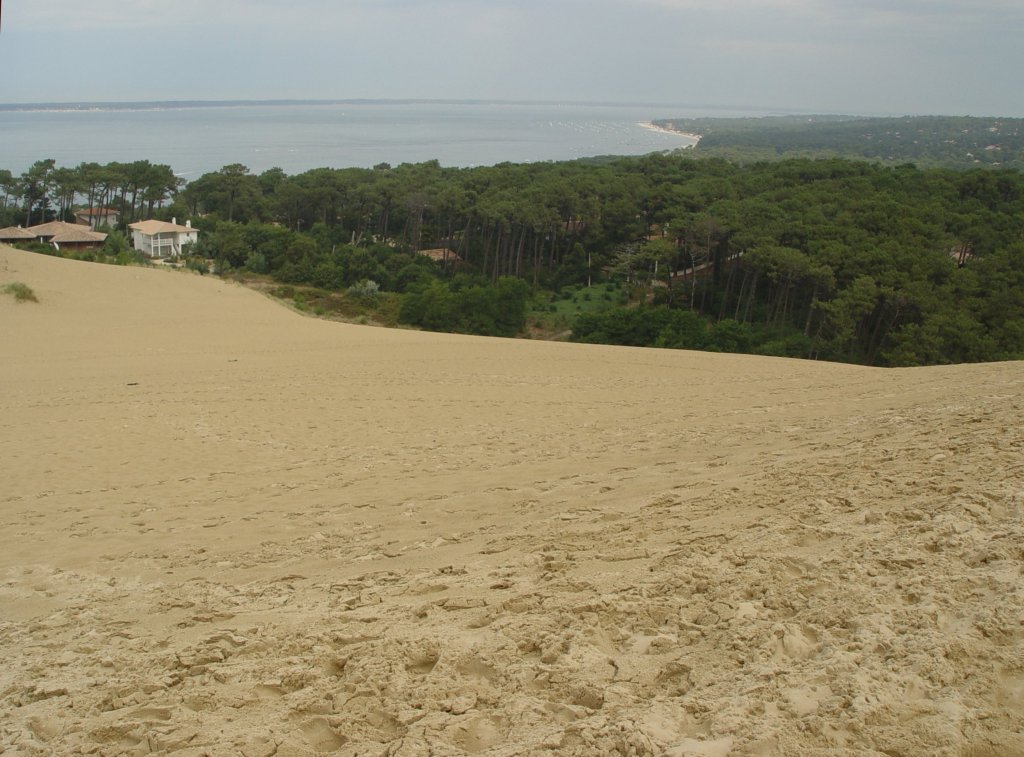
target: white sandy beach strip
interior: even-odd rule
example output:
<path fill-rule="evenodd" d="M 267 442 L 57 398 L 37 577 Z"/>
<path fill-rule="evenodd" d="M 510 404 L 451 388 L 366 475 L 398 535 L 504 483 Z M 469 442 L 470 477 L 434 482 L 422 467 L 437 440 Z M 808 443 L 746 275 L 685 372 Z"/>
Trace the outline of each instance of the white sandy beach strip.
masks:
<path fill-rule="evenodd" d="M 693 143 L 685 146 L 686 147 L 695 148 L 701 139 L 701 135 L 694 133 L 680 131 L 659 126 L 650 121 L 638 123 L 640 126 L 651 131 L 681 137 Z"/>

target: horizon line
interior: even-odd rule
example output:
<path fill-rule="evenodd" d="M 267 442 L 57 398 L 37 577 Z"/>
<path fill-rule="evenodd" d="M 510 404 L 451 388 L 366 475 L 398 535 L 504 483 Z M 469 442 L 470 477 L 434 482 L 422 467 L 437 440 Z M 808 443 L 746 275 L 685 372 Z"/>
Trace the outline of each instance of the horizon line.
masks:
<path fill-rule="evenodd" d="M 868 118 L 949 117 L 996 118 L 1005 119 L 1018 117 L 993 114 L 898 112 L 863 111 L 750 105 L 640 101 L 543 99 L 457 98 L 243 98 L 237 99 L 104 100 L 47 101 L 31 102 L 0 102 L 0 112 L 136 111 L 166 109 L 236 108 L 265 106 L 274 107 L 349 105 L 442 105 L 461 106 L 482 105 L 592 107 L 670 108 L 685 111 L 737 111 L 750 118 L 763 118 L 775 116 L 802 116 Z M 729 117 L 725 115 L 708 116 L 698 115 L 680 115 L 671 117 L 686 118 Z M 750 113 L 761 113 L 757 117 Z"/>
<path fill-rule="evenodd" d="M 268 98 L 264 99 L 245 98 L 237 99 L 109 100 L 42 101 L 36 102 L 0 102 L 0 111 L 75 110 L 111 110 L 122 109 L 139 110 L 165 107 L 186 108 L 321 105 L 401 105 L 424 104 L 449 105 L 523 105 L 676 108 L 731 111 L 761 111 L 772 113 L 850 115 L 854 114 L 776 106 L 766 107 L 701 103 L 674 103 L 642 101 L 539 99 L 461 98 Z"/>

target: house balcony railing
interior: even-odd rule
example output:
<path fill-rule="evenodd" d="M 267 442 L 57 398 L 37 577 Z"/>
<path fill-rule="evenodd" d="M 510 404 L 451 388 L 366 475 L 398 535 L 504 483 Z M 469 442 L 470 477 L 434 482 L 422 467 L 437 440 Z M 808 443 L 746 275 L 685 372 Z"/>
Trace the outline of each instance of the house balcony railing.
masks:
<path fill-rule="evenodd" d="M 153 257 L 172 257 L 180 254 L 180 248 L 173 239 L 161 239 L 153 238 L 150 243 L 150 252 Z"/>

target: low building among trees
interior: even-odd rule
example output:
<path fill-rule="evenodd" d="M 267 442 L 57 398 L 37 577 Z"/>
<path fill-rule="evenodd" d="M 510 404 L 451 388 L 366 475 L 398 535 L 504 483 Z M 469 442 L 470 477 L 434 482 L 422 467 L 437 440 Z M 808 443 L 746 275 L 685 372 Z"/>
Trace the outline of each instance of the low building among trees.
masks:
<path fill-rule="evenodd" d="M 198 239 L 198 230 L 191 226 L 191 221 L 186 221 L 186 225 L 182 226 L 176 223 L 176 218 L 170 222 L 152 220 L 142 221 L 128 225 L 132 235 L 132 248 L 149 257 L 161 259 L 182 257 L 186 245 L 194 244 Z"/>
<path fill-rule="evenodd" d="M 97 207 L 95 208 L 85 208 L 75 211 L 75 219 L 77 224 L 85 225 L 94 230 L 101 226 L 105 225 L 112 228 L 116 227 L 120 218 L 119 210 L 112 208 Z"/>
<path fill-rule="evenodd" d="M 36 237 L 30 232 L 24 228 L 12 226 L 0 229 L 0 243 L 11 244 L 16 244 L 20 242 L 24 242 L 33 241 Z"/>
<path fill-rule="evenodd" d="M 57 251 L 84 250 L 96 250 L 102 248 L 107 238 L 107 234 L 90 230 L 81 225 L 68 223 L 61 221 L 54 221 L 24 228 L 10 228 L 2 230 L 2 241 L 20 242 L 35 241 L 52 245 Z"/>

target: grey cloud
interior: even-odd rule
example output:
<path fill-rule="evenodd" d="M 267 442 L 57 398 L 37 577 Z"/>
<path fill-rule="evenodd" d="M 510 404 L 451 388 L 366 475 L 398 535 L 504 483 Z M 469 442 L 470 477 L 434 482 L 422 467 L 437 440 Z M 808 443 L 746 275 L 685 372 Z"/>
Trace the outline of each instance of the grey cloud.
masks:
<path fill-rule="evenodd" d="M 1015 74 L 1024 69 L 1024 48 L 1016 38 L 1024 8 L 1020 0 L 617 0 L 178 0 L 50 0 L 39 2 L 6 3 L 0 57 L 0 102 L 68 99 L 172 99 L 252 97 L 408 97 L 693 102 L 855 112 L 963 112 L 1013 114 L 1022 110 Z M 183 48 L 175 57 L 154 59 L 142 39 L 180 28 Z M 98 45 L 83 29 L 114 35 L 117 45 Z M 121 71 L 98 89 L 96 71 Z M 47 48 L 42 60 L 31 51 Z M 125 60 L 146 62 L 126 67 Z"/>

